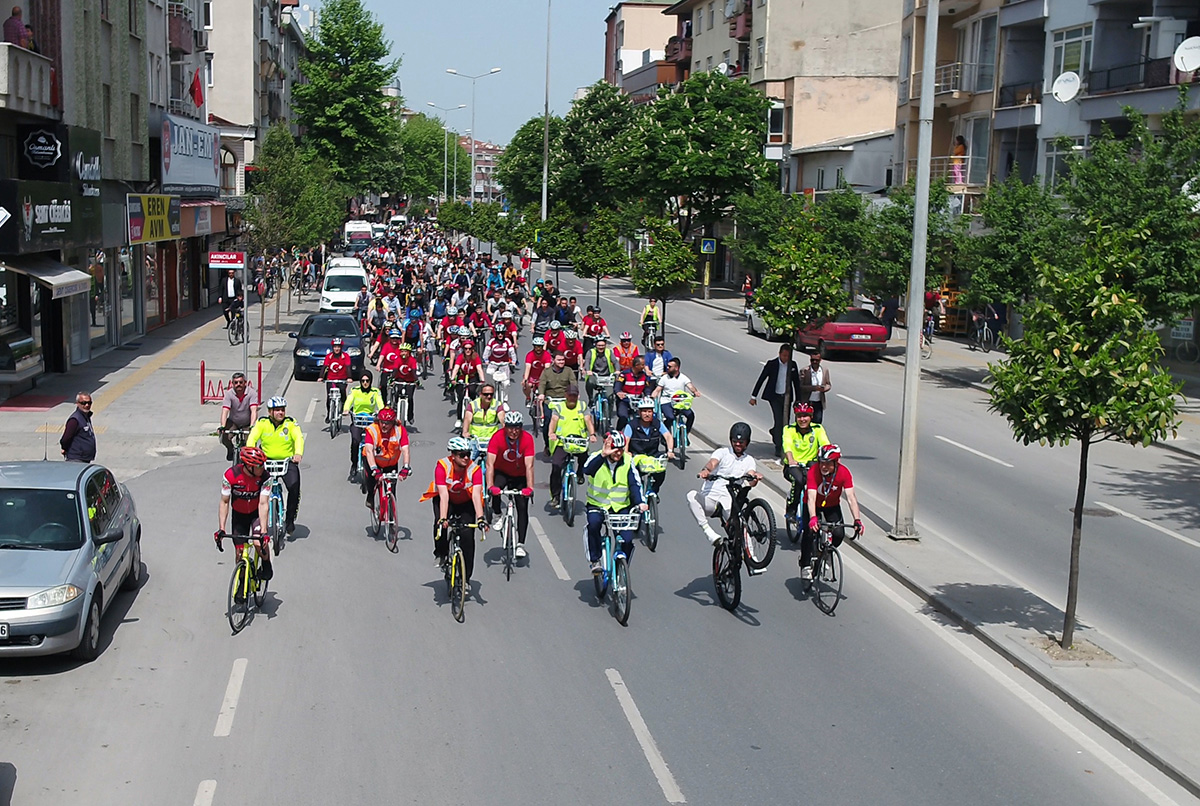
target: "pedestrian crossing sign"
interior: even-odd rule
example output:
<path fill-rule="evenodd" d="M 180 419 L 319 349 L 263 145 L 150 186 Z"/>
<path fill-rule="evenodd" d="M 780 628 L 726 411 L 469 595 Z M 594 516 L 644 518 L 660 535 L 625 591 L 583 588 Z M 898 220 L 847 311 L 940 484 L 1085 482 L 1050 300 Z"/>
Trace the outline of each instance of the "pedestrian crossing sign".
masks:
<path fill-rule="evenodd" d="M 701 254 L 715 254 L 716 248 L 716 239 L 712 238 L 701 238 Z"/>

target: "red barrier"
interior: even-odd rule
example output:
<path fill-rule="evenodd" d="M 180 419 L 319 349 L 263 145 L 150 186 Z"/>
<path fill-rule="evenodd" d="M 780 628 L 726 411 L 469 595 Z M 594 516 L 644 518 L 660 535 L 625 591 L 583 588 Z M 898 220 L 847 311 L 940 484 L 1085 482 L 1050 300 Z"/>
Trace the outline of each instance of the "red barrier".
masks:
<path fill-rule="evenodd" d="M 222 379 L 212 380 L 206 380 L 206 370 L 205 363 L 202 359 L 200 363 L 200 401 L 201 405 L 212 402 L 222 402 L 228 387 Z M 257 383 L 250 383 L 247 391 L 254 391 L 257 403 L 260 407 L 262 403 L 261 389 L 262 385 L 262 362 L 257 362 Z"/>

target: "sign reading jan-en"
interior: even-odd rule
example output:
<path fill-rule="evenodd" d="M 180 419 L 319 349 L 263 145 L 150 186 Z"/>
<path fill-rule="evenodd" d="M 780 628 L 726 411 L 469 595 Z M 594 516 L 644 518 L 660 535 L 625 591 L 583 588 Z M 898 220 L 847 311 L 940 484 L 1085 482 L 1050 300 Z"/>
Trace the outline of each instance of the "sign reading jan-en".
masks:
<path fill-rule="evenodd" d="M 177 196 L 142 194 L 127 194 L 127 208 L 129 243 L 133 245 L 158 241 L 181 238 L 181 209 L 180 200 Z"/>
<path fill-rule="evenodd" d="M 164 114 L 162 128 L 162 189 L 169 193 L 179 193 L 186 196 L 216 196 L 219 192 L 219 129 L 185 118 Z"/>
<path fill-rule="evenodd" d="M 716 250 L 716 239 L 710 238 L 701 238 L 701 248 L 700 250 L 702 254 L 715 254 Z"/>

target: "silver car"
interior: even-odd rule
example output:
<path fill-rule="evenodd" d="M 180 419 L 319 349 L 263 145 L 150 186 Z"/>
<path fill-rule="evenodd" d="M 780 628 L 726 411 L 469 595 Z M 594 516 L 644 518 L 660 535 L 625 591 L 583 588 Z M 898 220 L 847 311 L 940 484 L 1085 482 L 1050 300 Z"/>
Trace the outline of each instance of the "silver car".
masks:
<path fill-rule="evenodd" d="M 100 620 L 120 589 L 135 590 L 141 579 L 140 525 L 132 496 L 107 468 L 94 464 L 43 462 L 0 463 L 0 657 L 42 655 L 69 652 L 78 660 L 92 661 L 100 652 Z"/>

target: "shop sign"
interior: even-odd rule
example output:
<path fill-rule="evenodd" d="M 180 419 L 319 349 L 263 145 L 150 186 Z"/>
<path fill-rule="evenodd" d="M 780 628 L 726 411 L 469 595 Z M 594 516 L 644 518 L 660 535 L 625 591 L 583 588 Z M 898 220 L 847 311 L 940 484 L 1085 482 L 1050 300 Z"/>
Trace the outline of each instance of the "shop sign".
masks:
<path fill-rule="evenodd" d="M 99 242 L 101 233 L 101 211 L 99 199 L 81 199 L 69 183 L 13 180 L 0 181 L 0 207 L 13 213 L 12 218 L 0 225 L 0 253 L 16 254 L 93 246 Z"/>
<path fill-rule="evenodd" d="M 235 270 L 240 270 L 244 268 L 245 264 L 245 252 L 210 252 L 208 256 L 209 267 L 218 271 Z"/>
<path fill-rule="evenodd" d="M 219 131 L 214 127 L 205 125 L 186 118 L 164 115 L 162 127 L 162 187 L 164 191 L 189 196 L 217 196 L 219 192 Z"/>
<path fill-rule="evenodd" d="M 68 142 L 70 158 L 70 180 L 78 189 L 79 195 L 85 198 L 100 199 L 102 174 L 101 163 L 101 139 L 98 131 L 77 127 L 68 127 Z"/>
<path fill-rule="evenodd" d="M 66 182 L 68 178 L 67 170 L 69 161 L 67 141 L 67 127 L 59 124 L 29 125 L 17 125 L 17 179 L 56 182 Z"/>
<path fill-rule="evenodd" d="M 127 194 L 127 212 L 129 241 L 130 245 L 166 240 L 181 238 L 181 216 L 180 199 L 176 196 L 148 194 Z"/>

